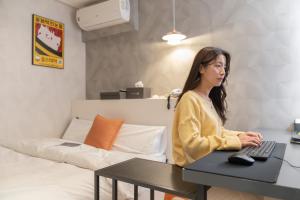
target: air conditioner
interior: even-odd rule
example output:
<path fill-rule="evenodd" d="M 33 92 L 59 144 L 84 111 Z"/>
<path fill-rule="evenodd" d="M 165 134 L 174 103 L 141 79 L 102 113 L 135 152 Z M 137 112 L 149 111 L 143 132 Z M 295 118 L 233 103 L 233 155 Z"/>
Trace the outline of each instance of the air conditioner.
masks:
<path fill-rule="evenodd" d="M 108 0 L 97 4 L 82 8 L 77 10 L 76 15 L 77 22 L 82 29 L 87 31 L 94 30 L 115 25 L 124 23 L 129 22 L 130 18 L 130 5 L 129 0 Z"/>

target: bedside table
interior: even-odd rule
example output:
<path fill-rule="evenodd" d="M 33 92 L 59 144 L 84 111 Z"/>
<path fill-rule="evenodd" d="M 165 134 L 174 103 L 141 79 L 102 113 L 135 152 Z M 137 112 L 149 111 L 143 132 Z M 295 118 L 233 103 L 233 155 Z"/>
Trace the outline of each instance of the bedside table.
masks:
<path fill-rule="evenodd" d="M 100 176 L 112 179 L 112 199 L 117 200 L 117 182 L 120 181 L 132 184 L 134 185 L 134 200 L 138 200 L 138 185 L 150 189 L 150 199 L 154 200 L 154 190 L 172 194 L 178 196 L 195 200 L 206 200 L 206 196 L 207 186 L 199 185 L 191 183 L 185 182 L 182 179 L 182 168 L 178 167 L 178 166 L 155 161 L 137 158 L 134 158 L 105 168 L 103 168 L 95 171 L 94 174 L 94 190 L 95 200 L 99 200 L 99 178 Z"/>

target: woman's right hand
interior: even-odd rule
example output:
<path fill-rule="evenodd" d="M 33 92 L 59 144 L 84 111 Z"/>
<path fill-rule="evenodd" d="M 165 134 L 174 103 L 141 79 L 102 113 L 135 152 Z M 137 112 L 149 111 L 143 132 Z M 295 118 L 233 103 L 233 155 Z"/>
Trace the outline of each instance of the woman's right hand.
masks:
<path fill-rule="evenodd" d="M 262 141 L 262 137 L 260 133 L 248 132 L 244 132 L 246 133 L 240 133 L 238 136 L 242 145 L 242 147 L 250 146 L 254 146 L 256 147 L 260 146 Z"/>

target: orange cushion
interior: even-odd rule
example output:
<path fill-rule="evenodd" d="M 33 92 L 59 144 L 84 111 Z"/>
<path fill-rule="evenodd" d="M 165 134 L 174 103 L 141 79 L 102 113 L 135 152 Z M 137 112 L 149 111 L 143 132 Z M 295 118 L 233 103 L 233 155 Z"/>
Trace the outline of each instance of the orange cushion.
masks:
<path fill-rule="evenodd" d="M 91 128 L 88 134 L 85 139 L 84 143 L 95 147 L 105 149 L 107 150 L 111 150 L 113 144 L 122 125 L 124 121 L 119 119 L 107 119 L 99 115 L 97 115 L 94 120 Z"/>
<path fill-rule="evenodd" d="M 188 199 L 176 196 L 171 194 L 165 193 L 164 200 L 188 200 Z"/>

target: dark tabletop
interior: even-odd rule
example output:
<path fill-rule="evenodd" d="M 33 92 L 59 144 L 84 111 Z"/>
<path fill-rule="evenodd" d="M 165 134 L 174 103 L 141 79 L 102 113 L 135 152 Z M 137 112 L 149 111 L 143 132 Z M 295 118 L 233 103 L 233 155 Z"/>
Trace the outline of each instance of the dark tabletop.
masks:
<path fill-rule="evenodd" d="M 188 197 L 192 197 L 196 193 L 197 189 L 197 185 L 192 183 L 184 182 L 182 179 L 182 168 L 178 167 L 178 166 L 155 161 L 153 161 L 137 158 L 129 160 L 95 171 L 95 175 L 101 176 L 114 179 L 141 186 L 164 192 L 169 192 L 176 195 Z"/>

